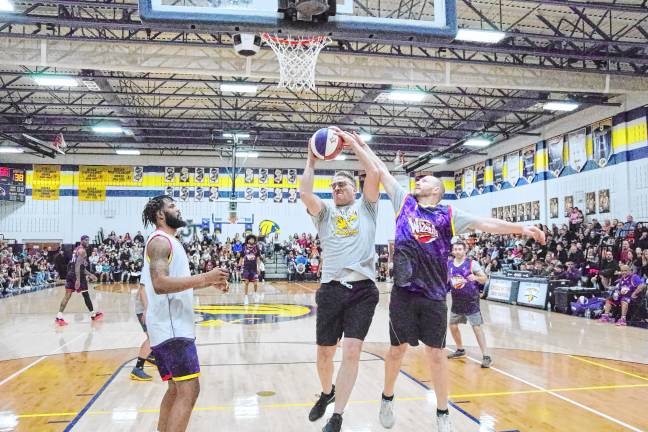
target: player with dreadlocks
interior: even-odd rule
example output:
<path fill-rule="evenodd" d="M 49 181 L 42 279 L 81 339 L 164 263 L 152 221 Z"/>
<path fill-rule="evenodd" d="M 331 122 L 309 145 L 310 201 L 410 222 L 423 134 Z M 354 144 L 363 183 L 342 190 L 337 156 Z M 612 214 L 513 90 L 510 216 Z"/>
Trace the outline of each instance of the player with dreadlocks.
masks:
<path fill-rule="evenodd" d="M 162 380 L 168 382 L 168 387 L 161 403 L 158 427 L 159 432 L 186 431 L 192 410 L 200 390 L 199 380 L 200 370 L 195 342 L 193 302 L 193 289 L 213 286 L 227 292 L 228 273 L 218 268 L 206 273 L 191 276 L 188 259 L 182 244 L 175 236 L 178 229 L 186 225 L 174 200 L 170 196 L 162 195 L 153 198 L 147 203 L 142 215 L 143 226 L 153 225 L 156 229 L 147 240 L 144 252 L 145 259 L 142 272 L 142 281 L 148 302 L 145 316 L 152 353 Z"/>

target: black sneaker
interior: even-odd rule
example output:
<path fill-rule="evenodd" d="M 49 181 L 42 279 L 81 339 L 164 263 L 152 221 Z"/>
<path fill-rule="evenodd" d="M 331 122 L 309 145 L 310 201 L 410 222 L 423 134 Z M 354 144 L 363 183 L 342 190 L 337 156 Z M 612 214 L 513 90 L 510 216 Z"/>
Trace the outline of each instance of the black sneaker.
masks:
<path fill-rule="evenodd" d="M 452 359 L 464 357 L 466 356 L 466 354 L 465 350 L 457 350 L 453 352 L 449 354 L 448 354 L 447 358 L 450 359 Z"/>
<path fill-rule="evenodd" d="M 331 394 L 327 395 L 322 392 L 318 400 L 315 404 L 311 410 L 309 414 L 309 421 L 313 422 L 321 418 L 325 414 L 326 408 L 329 404 L 335 402 L 335 387 L 333 384 Z"/>
<path fill-rule="evenodd" d="M 322 432 L 340 432 L 341 430 L 342 421 L 342 417 L 340 414 L 334 413 L 322 430 Z"/>

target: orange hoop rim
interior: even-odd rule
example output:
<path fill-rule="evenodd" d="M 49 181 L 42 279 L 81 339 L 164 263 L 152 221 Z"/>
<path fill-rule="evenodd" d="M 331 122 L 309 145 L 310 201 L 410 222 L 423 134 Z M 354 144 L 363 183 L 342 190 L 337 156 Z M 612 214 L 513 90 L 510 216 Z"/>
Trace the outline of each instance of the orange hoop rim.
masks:
<path fill-rule="evenodd" d="M 317 36 L 310 38 L 301 38 L 296 40 L 278 37 L 279 36 L 273 36 L 266 32 L 262 36 L 263 39 L 267 41 L 271 41 L 278 44 L 295 46 L 298 45 L 308 45 L 321 42 L 328 38 L 327 36 Z"/>

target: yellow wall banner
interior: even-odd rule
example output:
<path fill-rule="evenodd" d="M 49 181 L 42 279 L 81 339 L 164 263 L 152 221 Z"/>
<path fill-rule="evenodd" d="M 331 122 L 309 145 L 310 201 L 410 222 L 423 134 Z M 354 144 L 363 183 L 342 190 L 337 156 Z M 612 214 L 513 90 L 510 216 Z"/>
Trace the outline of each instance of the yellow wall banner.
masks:
<path fill-rule="evenodd" d="M 61 165 L 33 165 L 33 181 L 38 183 L 43 182 L 47 182 L 51 184 L 59 185 L 61 178 Z"/>
<path fill-rule="evenodd" d="M 79 182 L 81 186 L 84 183 L 98 183 L 104 185 L 107 183 L 109 175 L 109 167 L 99 166 L 80 166 L 79 177 Z"/>
<path fill-rule="evenodd" d="M 113 166 L 109 168 L 110 176 L 108 183 L 114 186 L 127 186 L 131 183 L 133 175 L 133 167 L 129 166 Z"/>
<path fill-rule="evenodd" d="M 32 200 L 59 200 L 59 185 L 35 185 L 32 189 Z"/>
<path fill-rule="evenodd" d="M 81 184 L 79 187 L 78 194 L 79 201 L 106 201 L 106 185 L 85 185 Z"/>

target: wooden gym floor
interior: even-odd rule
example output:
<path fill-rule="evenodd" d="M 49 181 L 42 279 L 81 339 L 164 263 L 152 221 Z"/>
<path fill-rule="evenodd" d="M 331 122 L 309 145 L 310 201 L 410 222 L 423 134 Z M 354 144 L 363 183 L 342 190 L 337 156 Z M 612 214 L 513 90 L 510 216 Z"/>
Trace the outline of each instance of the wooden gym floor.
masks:
<path fill-rule="evenodd" d="M 619 328 L 580 318 L 490 302 L 481 303 L 495 367 L 485 370 L 479 367 L 480 354 L 470 328 L 461 326 L 469 358 L 450 361 L 451 414 L 457 431 L 648 431 L 648 416 L 641 407 L 648 398 L 648 367 L 645 354 L 648 331 L 636 328 Z M 57 288 L 0 300 L 0 431 L 155 431 L 157 412 L 165 387 L 152 367 L 145 370 L 154 377 L 153 382 L 133 382 L 128 378 L 143 335 L 134 315 L 134 285 L 102 285 L 91 291 L 94 303 L 106 314 L 102 322 L 91 322 L 80 296 L 74 296 L 66 310 L 67 327 L 56 328 L 53 321 L 64 288 Z M 315 319 L 313 307 L 316 283 L 264 283 L 257 304 L 243 305 L 240 285 L 224 296 L 211 289 L 196 291 L 197 341 L 202 370 L 201 393 L 188 430 L 209 431 L 219 424 L 218 431 L 319 431 L 325 419 L 312 424 L 306 417 L 319 389 L 316 373 L 314 335 Z M 381 284 L 381 299 L 364 348 L 358 381 L 344 417 L 344 432 L 383 431 L 377 419 L 383 376 L 383 357 L 388 347 L 388 285 Z M 435 397 L 429 388 L 429 374 L 420 347 L 409 351 L 396 388 L 397 423 L 393 431 L 434 430 Z"/>

